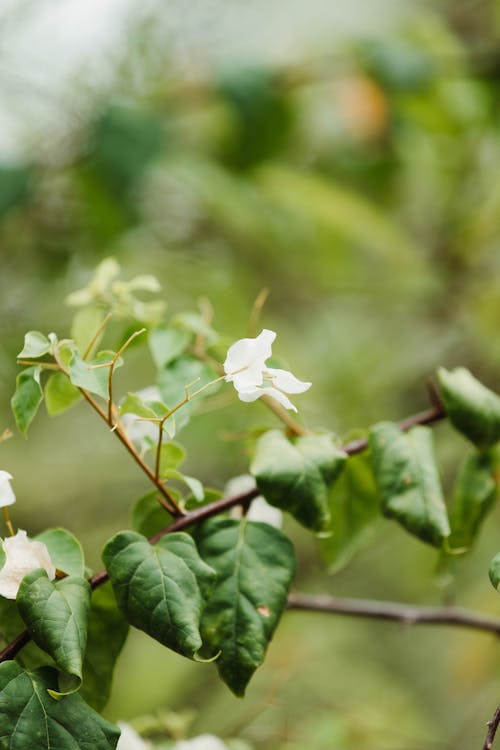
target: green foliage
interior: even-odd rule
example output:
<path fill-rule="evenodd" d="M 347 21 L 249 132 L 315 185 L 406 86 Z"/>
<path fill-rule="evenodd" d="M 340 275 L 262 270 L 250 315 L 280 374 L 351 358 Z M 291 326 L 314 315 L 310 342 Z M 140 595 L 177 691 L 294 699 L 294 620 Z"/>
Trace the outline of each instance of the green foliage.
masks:
<path fill-rule="evenodd" d="M 221 678 L 237 696 L 242 696 L 252 675 L 264 659 L 268 644 L 273 635 L 285 606 L 287 594 L 295 573 L 295 558 L 292 544 L 280 531 L 266 524 L 246 520 L 214 519 L 203 524 L 195 533 L 202 557 L 217 573 L 216 587 L 203 613 L 202 626 L 203 639 L 214 655 L 221 652 L 216 664 Z"/>
<path fill-rule="evenodd" d="M 23 350 L 18 354 L 18 358 L 38 358 L 48 353 L 51 348 L 51 342 L 45 335 L 38 331 L 30 331 L 25 334 Z"/>
<path fill-rule="evenodd" d="M 50 557 L 55 567 L 59 570 L 70 576 L 83 577 L 85 569 L 83 549 L 78 539 L 70 532 L 61 528 L 54 529 L 46 529 L 35 537 L 38 541 L 44 542 L 49 552 Z"/>
<path fill-rule="evenodd" d="M 153 360 L 158 369 L 162 369 L 183 353 L 189 342 L 191 337 L 188 332 L 180 329 L 169 328 L 165 324 L 154 328 L 149 332 L 148 339 L 150 349 Z"/>
<path fill-rule="evenodd" d="M 380 499 L 372 468 L 369 450 L 348 459 L 341 475 L 331 489 L 328 500 L 331 520 L 330 525 L 331 534 L 320 540 L 322 553 L 331 573 L 337 572 L 347 564 L 366 540 L 373 522 L 380 515 Z"/>
<path fill-rule="evenodd" d="M 187 534 L 179 533 L 165 536 L 152 547 L 143 536 L 134 532 L 119 532 L 106 545 L 103 551 L 103 557 L 119 606 L 131 624 L 144 631 L 164 645 L 192 659 L 201 648 L 202 642 L 199 630 L 199 625 L 203 604 L 203 595 L 215 577 L 214 571 L 199 558 L 193 540 Z"/>
<path fill-rule="evenodd" d="M 461 367 L 451 371 L 441 367 L 438 372 L 440 390 L 448 416 L 455 428 L 480 448 L 486 448 L 495 444 L 500 440 L 500 397 L 477 380 L 466 368 Z"/>
<path fill-rule="evenodd" d="M 56 372 L 51 374 L 47 380 L 44 391 L 45 403 L 49 416 L 55 416 L 65 411 L 77 403 L 82 399 L 82 393 L 77 387 L 73 385 L 65 374 L 61 372 Z"/>
<path fill-rule="evenodd" d="M 77 690 L 80 686 L 82 678 L 82 665 L 86 647 L 87 635 L 87 622 L 90 603 L 90 587 L 87 581 L 80 577 L 70 576 L 54 582 L 49 580 L 45 571 L 35 570 L 24 577 L 17 596 L 17 604 L 21 615 L 35 643 L 52 656 L 58 668 L 67 674 L 60 675 L 58 691 L 51 693 L 55 697 Z"/>
<path fill-rule="evenodd" d="M 461 468 L 454 490 L 449 516 L 451 531 L 449 542 L 451 548 L 470 548 L 475 540 L 482 524 L 497 498 L 499 461 L 498 453 L 495 449 L 480 453 L 475 452 L 467 457 Z"/>
<path fill-rule="evenodd" d="M 86 704 L 78 694 L 73 694 L 56 701 L 49 693 L 57 692 L 57 672 L 49 668 L 32 671 L 26 671 L 13 661 L 8 661 L 0 664 L 0 748 L 30 748 L 30 750 L 49 750 L 54 747 L 63 750 L 115 750 L 121 730 L 101 717 Z"/>
<path fill-rule="evenodd" d="M 129 629 L 128 622 L 118 608 L 110 582 L 94 590 L 91 597 L 87 634 L 87 644 L 83 666 L 83 683 L 79 694 L 93 708 L 100 711 L 105 707 L 109 698 L 115 664 L 127 637 Z"/>
<path fill-rule="evenodd" d="M 160 504 L 157 498 L 159 493 L 158 490 L 152 490 L 144 495 L 135 502 L 132 509 L 131 518 L 133 529 L 145 537 L 148 538 L 152 536 L 168 526 L 172 519 L 169 513 Z"/>
<path fill-rule="evenodd" d="M 341 473 L 346 460 L 346 454 L 336 447 L 331 437 L 327 435 L 312 435 L 300 436 L 291 442 L 280 430 L 272 430 L 267 432 L 259 439 L 250 469 L 256 480 L 258 488 L 271 504 L 289 512 L 303 525 L 317 532 L 324 531 L 330 522 L 330 515 L 328 507 L 328 494 L 330 487 Z"/>
<path fill-rule="evenodd" d="M 109 399 L 109 367 L 103 366 L 107 363 L 111 363 L 115 355 L 112 351 L 101 351 L 94 360 L 90 362 L 83 360 L 77 351 L 74 349 L 69 366 L 69 377 L 72 384 L 104 399 Z M 119 367 L 124 362 L 119 358 L 115 364 L 115 368 Z"/>
<path fill-rule="evenodd" d="M 16 389 L 11 401 L 11 405 L 18 429 L 25 437 L 29 426 L 34 418 L 43 399 L 43 393 L 40 381 L 41 366 L 34 366 L 27 368 L 19 373 L 16 379 Z"/>
<path fill-rule="evenodd" d="M 394 423 L 386 422 L 374 426 L 370 432 L 370 445 L 374 472 L 381 497 L 382 513 L 396 520 L 405 528 L 423 541 L 440 547 L 451 532 L 434 455 L 432 433 L 428 427 L 417 426 L 405 433 Z"/>

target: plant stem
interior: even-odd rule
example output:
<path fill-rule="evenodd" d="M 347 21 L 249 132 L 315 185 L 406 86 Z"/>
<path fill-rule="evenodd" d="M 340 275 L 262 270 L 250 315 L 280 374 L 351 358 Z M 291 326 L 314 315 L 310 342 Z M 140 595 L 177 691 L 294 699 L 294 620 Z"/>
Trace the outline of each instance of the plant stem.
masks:
<path fill-rule="evenodd" d="M 443 405 L 436 405 L 431 409 L 409 417 L 399 422 L 399 426 L 403 431 L 407 431 L 413 427 L 419 425 L 425 425 L 434 423 L 443 419 L 447 416 Z M 360 438 L 343 445 L 341 449 L 349 455 L 356 454 L 365 450 L 368 446 L 368 438 Z"/>
<path fill-rule="evenodd" d="M 111 362 L 108 377 L 108 422 L 111 428 L 114 428 L 113 419 L 113 381 L 114 369 L 121 354 L 136 337 L 147 330 L 143 328 L 138 331 L 134 332 L 125 342 L 115 354 Z"/>
<path fill-rule="evenodd" d="M 500 721 L 500 706 L 498 706 L 491 720 L 487 722 L 488 730 L 486 738 L 483 746 L 483 750 L 491 750 L 493 743 Z"/>
<path fill-rule="evenodd" d="M 85 361 L 91 352 L 93 347 L 101 333 L 105 328 L 107 324 L 112 316 L 110 311 L 105 317 L 99 326 L 96 332 L 89 343 L 83 355 L 82 359 Z"/>
<path fill-rule="evenodd" d="M 363 599 L 356 599 L 342 598 L 324 595 L 310 595 L 294 593 L 289 596 L 287 605 L 288 609 L 323 612 L 369 619 L 392 620 L 408 625 L 421 624 L 456 626 L 488 632 L 500 636 L 500 618 L 491 617 L 462 608 L 449 606 L 439 607 L 407 605 L 394 602 Z"/>

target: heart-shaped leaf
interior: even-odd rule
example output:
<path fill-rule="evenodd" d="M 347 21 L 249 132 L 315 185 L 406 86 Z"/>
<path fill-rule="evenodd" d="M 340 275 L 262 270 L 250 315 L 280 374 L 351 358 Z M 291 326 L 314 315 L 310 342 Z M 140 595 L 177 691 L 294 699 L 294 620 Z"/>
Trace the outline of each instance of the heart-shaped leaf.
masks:
<path fill-rule="evenodd" d="M 370 432 L 370 443 L 373 468 L 382 501 L 382 510 L 385 515 L 395 519 L 411 533 L 426 542 L 440 547 L 444 539 L 450 535 L 450 528 L 434 454 L 432 432 L 428 427 L 418 426 L 405 433 L 395 423 L 385 422 L 374 426 Z"/>
<path fill-rule="evenodd" d="M 289 512 L 303 525 L 316 531 L 323 531 L 331 521 L 328 506 L 328 497 L 329 489 L 341 472 L 346 460 L 346 454 L 335 446 L 329 435 L 312 435 L 300 436 L 291 442 L 280 430 L 272 430 L 265 433 L 257 443 L 256 452 L 250 468 L 260 490 L 269 503 Z"/>
<path fill-rule="evenodd" d="M 349 458 L 341 476 L 330 491 L 329 504 L 331 519 L 331 534 L 321 540 L 321 550 L 331 573 L 336 572 L 346 565 L 366 540 L 375 520 L 380 514 L 380 499 L 370 460 L 369 450 Z"/>
<path fill-rule="evenodd" d="M 73 576 L 51 582 L 44 570 L 37 569 L 25 576 L 22 582 L 16 599 L 20 615 L 26 624 L 35 643 L 52 657 L 57 665 L 66 675 L 61 675 L 59 695 L 77 690 L 81 684 L 83 657 L 86 649 L 88 612 L 90 607 L 90 586 L 85 579 Z"/>
<path fill-rule="evenodd" d="M 19 373 L 16 379 L 16 389 L 11 401 L 11 406 L 19 431 L 26 437 L 28 428 L 34 418 L 43 399 L 43 393 L 40 381 L 41 366 L 35 366 L 27 368 Z"/>
<path fill-rule="evenodd" d="M 216 662 L 221 677 L 236 695 L 242 696 L 253 673 L 264 660 L 266 651 L 286 604 L 287 593 L 295 573 L 295 558 L 292 544 L 279 530 L 265 523 L 251 522 L 245 518 L 240 521 L 229 519 L 213 519 L 203 524 L 196 532 L 200 553 L 206 562 L 217 571 L 217 582 L 203 614 L 202 623 L 202 634 L 204 640 L 213 653 L 222 652 Z"/>
<path fill-rule="evenodd" d="M 82 399 L 82 395 L 79 389 L 71 383 L 66 374 L 59 372 L 55 372 L 50 375 L 45 386 L 45 403 L 47 411 L 50 416 L 54 416 L 65 411 Z"/>
<path fill-rule="evenodd" d="M 103 559 L 109 574 L 118 605 L 132 625 L 144 631 L 164 645 L 192 659 L 203 644 L 199 630 L 200 617 L 204 605 L 203 594 L 214 580 L 215 571 L 202 561 L 191 537 L 183 533 L 167 534 L 154 546 L 150 545 L 146 538 L 136 532 L 119 532 L 106 545 L 103 551 Z"/>
<path fill-rule="evenodd" d="M 32 671 L 24 671 L 15 661 L 7 661 L 0 664 L 0 748 L 14 750 L 111 750 L 116 748 L 120 732 L 118 728 L 101 717 L 77 694 L 68 695 L 59 700 L 52 698 L 50 694 L 57 691 L 57 672 L 49 668 Z"/>
<path fill-rule="evenodd" d="M 83 667 L 83 681 L 80 694 L 92 707 L 99 711 L 103 709 L 108 701 L 110 693 L 113 674 L 116 661 L 122 649 L 129 631 L 129 624 L 119 609 L 109 581 L 92 592 L 90 614 L 89 612 L 87 645 Z"/>
<path fill-rule="evenodd" d="M 36 536 L 36 540 L 42 542 L 46 545 L 51 559 L 55 567 L 59 570 L 71 576 L 83 577 L 85 569 L 83 550 L 79 540 L 70 532 L 62 528 L 55 528 L 45 530 Z"/>
<path fill-rule="evenodd" d="M 25 334 L 23 350 L 18 354 L 18 358 L 27 358 L 31 359 L 40 357 L 48 353 L 51 347 L 51 340 L 39 331 L 30 331 Z"/>
<path fill-rule="evenodd" d="M 450 512 L 450 524 L 451 528 L 450 547 L 455 548 L 471 548 L 483 521 L 496 499 L 498 490 L 498 469 L 499 459 L 497 451 L 491 450 L 480 453 L 476 452 L 468 456 L 461 469 L 455 487 Z"/>
<path fill-rule="evenodd" d="M 500 440 L 500 397 L 481 383 L 465 368 L 461 367 L 451 371 L 441 367 L 438 371 L 440 391 L 447 414 L 454 427 L 480 448 L 492 446 Z"/>

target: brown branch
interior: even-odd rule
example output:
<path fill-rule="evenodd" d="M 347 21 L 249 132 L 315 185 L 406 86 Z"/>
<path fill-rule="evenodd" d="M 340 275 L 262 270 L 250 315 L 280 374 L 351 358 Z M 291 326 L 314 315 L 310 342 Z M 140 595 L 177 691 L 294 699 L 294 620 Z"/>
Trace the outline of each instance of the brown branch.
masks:
<path fill-rule="evenodd" d="M 287 605 L 289 609 L 322 612 L 364 618 L 396 621 L 407 625 L 422 624 L 463 627 L 492 633 L 500 637 L 500 618 L 491 617 L 462 608 L 449 606 L 441 607 L 407 605 L 399 603 L 364 599 L 341 598 L 323 595 L 310 595 L 294 593 L 289 596 Z"/>
<path fill-rule="evenodd" d="M 234 506 L 248 504 L 260 493 L 256 488 L 242 494 L 220 499 L 176 518 L 170 525 L 153 536 L 148 540 L 152 545 L 165 535 L 176 531 L 180 531 L 194 524 L 224 512 Z M 0 652 L 0 663 L 8 660 L 12 660 L 31 639 L 30 633 L 26 630 L 21 633 Z M 90 588 L 95 589 L 107 582 L 109 578 L 108 572 L 104 570 L 92 576 L 89 580 Z"/>
<path fill-rule="evenodd" d="M 498 706 L 491 720 L 487 722 L 488 730 L 485 741 L 483 746 L 483 750 L 491 750 L 493 743 L 500 721 L 500 706 Z"/>
<path fill-rule="evenodd" d="M 413 427 L 420 425 L 427 425 L 442 420 L 447 416 L 444 408 L 442 404 L 436 405 L 433 408 L 421 413 L 409 417 L 399 422 L 399 426 L 403 431 L 407 431 Z M 368 438 L 360 438 L 343 445 L 342 448 L 349 456 L 364 451 L 368 446 Z"/>
<path fill-rule="evenodd" d="M 288 606 L 292 609 L 312 609 L 322 611 L 333 611 L 343 614 L 370 618 L 397 620 L 408 623 L 428 623 L 456 625 L 500 633 L 500 621 L 455 608 L 418 608 L 390 603 L 385 603 L 385 616 L 373 608 L 369 611 L 363 611 L 361 602 L 358 611 L 354 611 L 353 600 L 334 600 L 340 608 L 340 602 L 350 602 L 348 611 L 311 605 L 312 599 L 308 599 L 307 607 L 305 598 L 300 599 L 299 595 L 291 595 Z M 154 544 L 164 535 L 175 531 L 179 531 L 223 512 L 234 506 L 248 503 L 260 493 L 256 488 L 244 494 L 220 499 L 178 517 L 167 527 L 149 539 L 150 543 Z M 436 407 L 426 412 L 411 416 L 399 423 L 403 431 L 419 424 L 430 424 L 443 418 L 447 415 L 442 407 Z M 0 662 L 15 658 L 16 654 L 30 641 L 29 631 L 24 631 L 0 652 Z M 154 484 L 165 494 L 164 486 L 158 486 L 153 473 L 128 442 L 128 438 L 118 430 L 114 431 Z M 368 441 L 365 437 L 345 444 L 342 449 L 350 455 L 361 452 L 368 447 Z M 93 589 L 105 583 L 109 577 L 106 571 L 101 571 L 88 580 Z M 88 393 L 82 390 L 84 397 L 106 422 L 106 414 Z M 329 597 L 314 597 L 315 600 L 332 601 Z M 441 617 L 436 619 L 436 612 L 441 613 Z"/>

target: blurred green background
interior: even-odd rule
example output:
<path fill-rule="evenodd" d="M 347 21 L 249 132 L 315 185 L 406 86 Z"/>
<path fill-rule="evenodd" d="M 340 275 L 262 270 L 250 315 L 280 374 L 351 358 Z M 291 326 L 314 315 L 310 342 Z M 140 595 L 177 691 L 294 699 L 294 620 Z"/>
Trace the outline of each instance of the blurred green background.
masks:
<path fill-rule="evenodd" d="M 23 335 L 31 328 L 68 335 L 71 315 L 63 300 L 69 292 L 86 284 L 97 262 L 112 254 L 128 276 L 153 272 L 161 281 L 169 313 L 195 309 L 201 295 L 212 300 L 216 326 L 233 340 L 245 336 L 252 304 L 263 286 L 271 290 L 260 322 L 279 333 L 275 348 L 299 377 L 314 384 L 298 405 L 305 424 L 326 426 L 342 435 L 382 419 L 398 419 L 427 407 L 426 381 L 438 365 L 464 365 L 496 391 L 500 358 L 500 168 L 500 2 L 332 1 L 174 2 L 34 2 L 18 0 L 0 8 L 0 378 L 0 429 L 14 426 L 9 407 Z M 120 660 L 108 717 L 126 719 L 146 714 L 193 711 L 191 730 L 244 738 L 257 750 L 416 750 L 481 746 L 487 721 L 500 699 L 498 646 L 489 637 L 455 630 L 419 629 L 341 619 L 335 616 L 287 613 L 245 700 L 236 700 L 216 678 L 214 667 L 192 664 L 134 632 Z M 26 442 L 18 435 L 1 445 L 0 466 L 14 474 L 17 499 L 14 521 L 33 534 L 47 526 L 63 525 L 82 537 L 91 567 L 100 568 L 99 549 L 113 531 L 127 525 L 131 502 L 146 489 L 145 481 L 96 419 L 82 406 L 56 420 L 39 415 Z M 430 603 L 449 601 L 495 613 L 499 602 L 486 577 L 488 562 L 499 549 L 494 515 L 472 556 L 443 575 L 433 551 L 383 520 L 350 566 L 332 576 L 325 572 L 316 541 L 288 522 L 301 561 L 297 590 Z M 250 412 L 255 425 L 274 424 L 260 404 L 245 408 L 228 397 L 218 412 L 203 412 L 181 435 L 189 451 L 189 471 L 216 488 L 247 468 L 247 444 L 233 437 L 247 428 Z M 435 428 L 445 487 L 450 488 L 467 445 L 442 424 Z M 154 369 L 143 352 L 130 350 L 128 375 L 119 374 L 117 384 L 126 390 L 150 385 Z"/>

